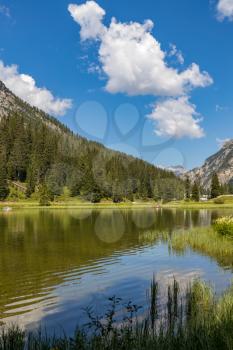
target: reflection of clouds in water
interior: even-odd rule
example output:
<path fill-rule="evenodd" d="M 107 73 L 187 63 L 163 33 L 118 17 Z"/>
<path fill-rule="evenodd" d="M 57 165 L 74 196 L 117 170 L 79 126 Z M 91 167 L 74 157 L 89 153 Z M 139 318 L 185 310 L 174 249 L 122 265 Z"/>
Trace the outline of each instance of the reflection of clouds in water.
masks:
<path fill-rule="evenodd" d="M 61 299 L 57 296 L 54 296 L 54 292 L 52 297 L 51 295 L 46 299 L 37 302 L 38 298 L 29 301 L 25 300 L 22 301 L 22 305 L 31 302 L 30 304 L 23 306 L 18 305 L 18 307 L 12 310 L 13 315 L 9 315 L 10 311 L 4 312 L 4 318 L 1 319 L 4 325 L 10 325 L 15 324 L 19 325 L 23 329 L 32 329 L 33 325 L 40 326 L 40 322 L 44 317 L 55 313 Z"/>
<path fill-rule="evenodd" d="M 160 297 L 159 301 L 162 309 L 166 302 L 167 286 L 172 283 L 174 278 L 180 283 L 181 291 L 184 292 L 188 284 L 195 279 L 205 277 L 209 271 L 212 280 L 216 280 L 218 273 L 218 269 L 215 263 L 208 263 L 208 258 L 202 257 L 199 261 L 199 257 L 195 253 L 193 261 L 191 257 L 181 257 L 183 258 L 170 257 L 165 245 L 159 245 L 152 248 L 146 248 L 140 251 L 129 252 L 122 256 L 114 256 L 104 259 L 99 259 L 99 264 L 100 270 L 87 270 L 83 276 L 80 284 L 75 283 L 80 277 L 78 270 L 71 279 L 67 279 L 55 288 L 51 293 L 54 297 L 48 302 L 48 300 L 34 304 L 35 309 L 22 316 L 9 317 L 8 321 L 13 322 L 17 322 L 23 326 L 37 326 L 41 324 L 53 328 L 60 325 L 57 323 L 65 320 L 64 327 L 68 327 L 73 329 L 77 322 L 88 321 L 84 316 L 83 308 L 92 305 L 96 312 L 103 314 L 108 301 L 108 297 L 115 295 L 123 298 L 124 302 L 131 300 L 138 305 L 146 306 L 147 298 L 150 283 L 154 273 L 156 279 L 159 283 L 160 293 Z M 198 266 L 205 266 L 206 270 L 202 269 Z"/>
<path fill-rule="evenodd" d="M 12 293 L 8 306 L 4 309 L 12 311 L 4 314 L 4 319 L 8 322 L 17 322 L 21 325 L 31 326 L 41 324 L 53 328 L 60 322 L 69 327 L 74 327 L 80 317 L 83 322 L 83 313 L 82 308 L 92 304 L 102 313 L 108 297 L 115 295 L 123 298 L 125 302 L 131 300 L 138 305 L 145 305 L 147 291 L 154 273 L 159 283 L 162 303 L 168 282 L 172 283 L 174 276 L 180 283 L 183 290 L 191 279 L 202 278 L 217 285 L 220 292 L 227 286 L 232 275 L 229 271 L 223 271 L 214 260 L 188 250 L 181 256 L 168 251 L 168 245 L 156 240 L 157 236 L 150 227 L 145 230 L 136 226 L 133 218 L 133 211 L 119 210 L 109 210 L 93 211 L 89 220 L 90 210 L 80 210 L 74 209 L 66 216 L 67 211 L 61 211 L 35 212 L 26 215 L 18 213 L 8 216 L 8 220 L 5 224 L 5 231 L 1 232 L 4 239 L 0 241 L 1 253 L 6 249 L 5 256 L 0 255 L 0 260 L 5 259 L 10 267 L 12 260 L 8 250 L 9 239 L 14 238 L 12 247 L 14 255 L 25 268 L 26 257 L 30 265 L 23 276 L 23 270 L 12 275 L 12 280 L 17 279 L 24 284 L 25 288 L 19 289 L 19 298 Z M 191 222 L 197 223 L 209 221 L 212 214 L 208 216 L 206 211 L 199 211 L 199 216 L 195 212 L 174 210 L 172 211 L 148 210 L 134 210 L 138 214 L 140 226 L 144 226 L 143 221 L 144 216 L 150 223 L 150 215 L 154 214 L 156 219 L 155 228 L 161 233 L 166 228 L 183 227 L 187 219 L 188 227 Z M 28 249 L 23 251 L 23 257 L 15 255 L 20 252 L 19 245 L 15 245 L 15 237 L 7 227 L 12 227 L 17 220 L 23 222 L 18 224 L 17 228 L 25 226 L 24 243 Z M 36 268 L 44 262 L 49 270 L 41 281 L 41 290 L 36 278 L 44 271 Z M 28 300 L 33 296 L 26 296 L 25 290 L 34 287 L 34 297 L 45 296 L 46 300 L 34 299 L 27 305 Z M 35 266 L 32 266 L 32 255 L 36 255 Z M 15 314 L 23 311 L 27 313 L 20 316 Z M 36 232 L 37 241 L 33 237 L 32 232 Z M 29 274 L 31 266 L 33 270 L 33 274 Z M 78 221 L 84 219 L 87 215 L 87 221 Z M 55 274 L 59 278 L 52 278 Z M 102 244 L 102 242 L 109 243 L 115 244 Z M 5 286 L 7 292 L 7 280 Z M 148 242 L 152 244 L 143 245 Z M 16 302 L 22 300 L 21 304 Z"/>
<path fill-rule="evenodd" d="M 95 223 L 95 230 L 96 234 L 101 241 L 107 243 L 114 243 L 120 240 L 122 237 L 125 231 L 125 221 L 123 216 L 121 212 L 119 211 L 107 211 L 109 210 L 100 212 Z"/>

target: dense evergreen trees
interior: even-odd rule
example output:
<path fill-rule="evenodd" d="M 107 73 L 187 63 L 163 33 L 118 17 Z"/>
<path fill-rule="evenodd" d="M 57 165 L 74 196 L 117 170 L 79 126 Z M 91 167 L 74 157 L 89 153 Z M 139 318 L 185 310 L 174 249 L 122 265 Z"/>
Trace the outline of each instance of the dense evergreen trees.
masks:
<path fill-rule="evenodd" d="M 192 190 L 192 198 L 193 200 L 198 202 L 200 199 L 200 190 L 198 181 L 197 180 L 193 183 Z"/>
<path fill-rule="evenodd" d="M 215 198 L 219 196 L 220 195 L 222 191 L 221 192 L 221 187 L 218 177 L 217 173 L 214 173 L 212 177 L 211 188 L 211 198 Z"/>
<path fill-rule="evenodd" d="M 6 159 L 4 155 L 0 153 L 0 200 L 5 200 L 9 193 L 9 190 L 7 182 L 7 178 L 6 163 Z"/>
<path fill-rule="evenodd" d="M 0 180 L 0 198 L 4 198 L 8 195 L 7 180 L 25 182 L 27 187 L 26 195 L 30 197 L 35 191 L 40 193 L 41 201 L 45 203 L 48 197 L 53 198 L 62 194 L 64 187 L 68 188 L 72 196 L 80 195 L 93 202 L 97 202 L 104 198 L 111 198 L 115 203 L 124 200 L 133 200 L 137 198 L 145 199 L 149 198 L 169 200 L 184 198 L 184 184 L 173 173 L 155 167 L 145 161 L 110 150 L 95 142 L 91 142 L 74 134 L 56 121 L 48 117 L 39 117 L 38 110 L 31 108 L 32 117 L 28 118 L 29 108 L 27 109 L 27 118 L 21 115 L 13 114 L 0 120 L 0 149 L 5 158 L 1 159 Z"/>
<path fill-rule="evenodd" d="M 185 180 L 185 199 L 188 200 L 190 199 L 191 195 L 191 183 L 189 177 L 187 176 Z"/>

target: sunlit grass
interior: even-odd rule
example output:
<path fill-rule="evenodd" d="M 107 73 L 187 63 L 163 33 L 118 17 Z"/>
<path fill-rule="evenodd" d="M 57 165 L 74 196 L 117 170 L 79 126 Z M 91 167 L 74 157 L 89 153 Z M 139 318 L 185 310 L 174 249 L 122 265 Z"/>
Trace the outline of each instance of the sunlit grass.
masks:
<path fill-rule="evenodd" d="M 187 249 L 191 249 L 201 254 L 207 255 L 216 259 L 218 262 L 227 266 L 233 265 L 233 241 L 231 238 L 221 235 L 217 232 L 211 227 L 205 228 L 201 228 L 200 227 L 187 231 L 187 230 L 176 232 L 171 236 L 170 242 L 172 249 L 177 252 L 184 253 Z"/>
<path fill-rule="evenodd" d="M 226 217 L 222 217 L 215 220 L 214 225 L 214 229 L 217 233 L 222 235 L 224 236 L 228 236 L 233 238 L 233 217 L 231 216 L 224 216 Z"/>

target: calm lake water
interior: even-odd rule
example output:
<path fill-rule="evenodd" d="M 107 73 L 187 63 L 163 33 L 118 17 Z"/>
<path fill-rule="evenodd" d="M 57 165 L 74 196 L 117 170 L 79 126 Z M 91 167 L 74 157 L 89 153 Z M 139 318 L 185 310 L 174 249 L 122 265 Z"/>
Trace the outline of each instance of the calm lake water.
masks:
<path fill-rule="evenodd" d="M 170 250 L 168 244 L 159 240 L 157 233 L 164 232 L 171 234 L 176 230 L 200 226 L 208 226 L 218 216 L 231 214 L 232 210 L 219 211 L 201 210 L 197 211 L 144 209 L 140 210 L 55 210 L 46 210 L 16 211 L 0 214 L 0 322 L 15 322 L 30 329 L 44 325 L 48 330 L 63 329 L 68 333 L 72 332 L 77 324 L 86 323 L 86 315 L 83 308 L 92 305 L 98 313 L 103 311 L 107 298 L 115 295 L 120 297 L 127 302 L 131 300 L 137 304 L 145 306 L 147 302 L 147 291 L 154 274 L 163 288 L 175 276 L 183 286 L 194 278 L 200 277 L 213 284 L 217 292 L 221 292 L 229 285 L 233 275 L 233 257 L 227 266 L 201 253 L 191 251 L 181 254 Z"/>

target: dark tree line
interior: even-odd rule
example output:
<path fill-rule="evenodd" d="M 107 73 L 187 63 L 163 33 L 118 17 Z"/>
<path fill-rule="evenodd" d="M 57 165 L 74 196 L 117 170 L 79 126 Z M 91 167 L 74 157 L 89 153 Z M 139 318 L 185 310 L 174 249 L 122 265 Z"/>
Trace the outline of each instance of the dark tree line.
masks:
<path fill-rule="evenodd" d="M 218 175 L 215 171 L 212 175 L 210 187 L 209 189 L 203 188 L 200 184 L 200 182 L 198 178 L 194 179 L 193 183 L 191 182 L 189 177 L 187 176 L 185 179 L 185 197 L 186 201 L 191 199 L 195 201 L 199 201 L 201 196 L 202 195 L 206 194 L 209 198 L 214 199 L 224 194 L 233 194 L 233 183 L 231 182 L 225 184 L 221 184 L 219 180 Z"/>
<path fill-rule="evenodd" d="M 41 191 L 44 202 L 62 194 L 64 187 L 68 188 L 71 196 L 80 196 L 93 202 L 98 202 L 103 198 L 110 198 L 115 202 L 119 202 L 125 199 L 132 200 L 136 198 L 146 199 L 151 198 L 168 200 L 184 198 L 184 184 L 173 173 L 155 167 L 149 163 L 122 153 L 110 150 L 98 143 L 89 141 L 79 136 L 75 135 L 59 122 L 45 116 L 41 117 L 38 110 L 31 108 L 32 117 L 25 116 L 13 114 L 0 120 L 0 199 L 6 198 L 8 194 L 7 181 L 19 181 L 25 183 L 27 188 L 26 194 L 29 198 L 34 192 Z"/>

